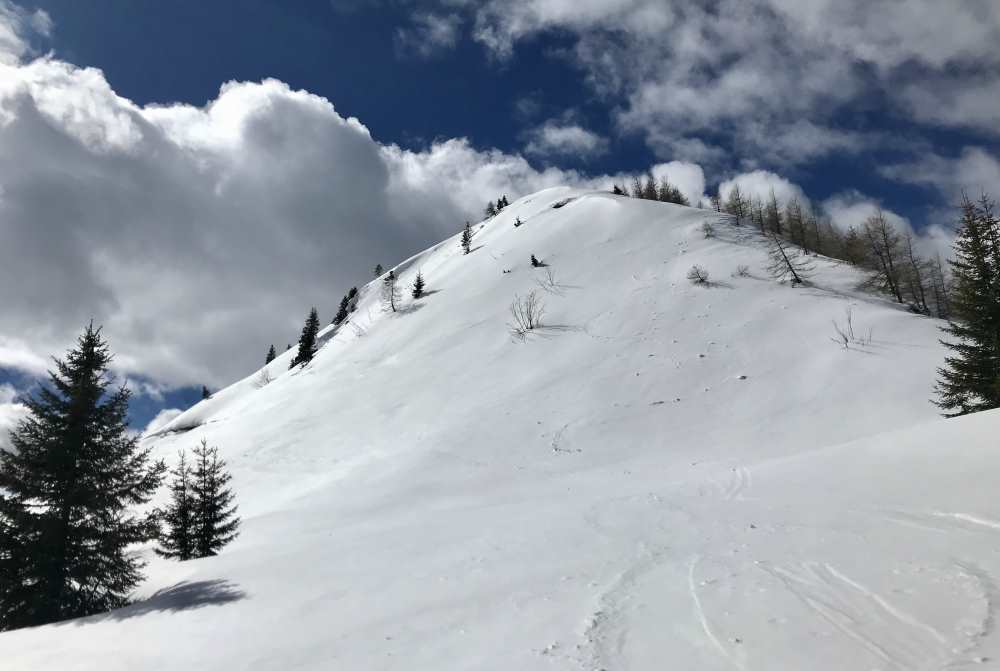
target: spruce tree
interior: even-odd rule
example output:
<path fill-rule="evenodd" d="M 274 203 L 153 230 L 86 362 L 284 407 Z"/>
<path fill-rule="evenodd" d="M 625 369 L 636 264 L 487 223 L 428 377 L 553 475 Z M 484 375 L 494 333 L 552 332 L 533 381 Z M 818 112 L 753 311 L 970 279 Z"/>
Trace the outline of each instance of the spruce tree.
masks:
<path fill-rule="evenodd" d="M 342 299 L 339 305 L 338 310 L 333 319 L 331 324 L 340 325 L 346 319 L 349 313 L 350 298 L 349 295 L 345 295 Z"/>
<path fill-rule="evenodd" d="M 195 463 L 191 479 L 191 487 L 194 500 L 195 519 L 194 532 L 194 549 L 196 557 L 204 557 L 215 556 L 221 548 L 237 537 L 240 520 L 236 515 L 237 506 L 233 505 L 234 494 L 228 486 L 232 476 L 225 470 L 225 462 L 218 457 L 217 449 L 209 446 L 204 438 L 198 446 L 194 448 Z"/>
<path fill-rule="evenodd" d="M 319 320 L 317 311 L 314 306 L 310 312 L 303 327 L 298 344 L 298 350 L 289 367 L 290 368 L 310 362 L 317 352 L 317 337 L 319 329 Z"/>
<path fill-rule="evenodd" d="M 273 343 L 270 347 L 266 356 L 265 365 L 271 363 L 276 357 L 276 352 Z"/>
<path fill-rule="evenodd" d="M 143 561 L 128 552 L 130 546 L 157 537 L 156 515 L 135 513 L 134 507 L 147 503 L 161 481 L 165 468 L 162 462 L 151 462 L 149 449 L 139 448 L 139 436 L 128 431 L 127 416 L 130 393 L 125 386 L 113 388 L 108 368 L 113 357 L 99 330 L 89 325 L 63 360 L 55 359 L 55 371 L 49 373 L 49 384 L 24 402 L 30 412 L 10 434 L 12 451 L 0 451 L 0 580 L 0 630 L 45 623 L 103 612 L 126 605 L 130 593 L 141 582 Z"/>
<path fill-rule="evenodd" d="M 1000 407 L 1000 225 L 993 211 L 994 204 L 984 195 L 978 203 L 972 203 L 967 197 L 963 197 L 961 221 L 954 244 L 954 259 L 949 262 L 952 271 L 953 291 L 949 301 L 951 320 L 943 330 L 950 336 L 950 340 L 941 342 L 953 353 L 946 357 L 944 366 L 938 369 L 939 380 L 935 388 L 938 398 L 935 402 L 949 417 Z"/>
<path fill-rule="evenodd" d="M 195 557 L 195 535 L 196 513 L 192 487 L 192 471 L 186 459 L 186 454 L 181 450 L 178 465 L 171 471 L 172 479 L 170 485 L 171 501 L 167 509 L 163 512 L 162 517 L 167 526 L 167 532 L 161 536 L 160 547 L 154 550 L 160 556 L 184 561 Z"/>
<path fill-rule="evenodd" d="M 377 263 L 373 270 L 374 277 L 377 278 L 381 277 L 384 271 L 382 265 Z"/>
<path fill-rule="evenodd" d="M 541 266 L 541 262 L 538 260 L 534 254 L 531 254 L 530 259 L 531 266 L 536 268 Z"/>
<path fill-rule="evenodd" d="M 203 400 L 211 398 L 212 395 L 210 391 L 207 387 L 203 385 L 202 390 L 202 398 Z"/>
<path fill-rule="evenodd" d="M 471 250 L 472 235 L 469 223 L 467 222 L 461 236 L 460 243 L 463 250 L 464 254 L 469 254 Z"/>
<path fill-rule="evenodd" d="M 424 280 L 422 276 L 422 272 L 418 271 L 417 275 L 414 281 L 412 286 L 412 290 L 411 294 L 414 299 L 419 299 L 423 294 L 425 285 Z"/>
<path fill-rule="evenodd" d="M 497 215 L 497 211 L 496 207 L 491 200 L 486 207 L 484 212 L 487 219 L 492 218 Z"/>

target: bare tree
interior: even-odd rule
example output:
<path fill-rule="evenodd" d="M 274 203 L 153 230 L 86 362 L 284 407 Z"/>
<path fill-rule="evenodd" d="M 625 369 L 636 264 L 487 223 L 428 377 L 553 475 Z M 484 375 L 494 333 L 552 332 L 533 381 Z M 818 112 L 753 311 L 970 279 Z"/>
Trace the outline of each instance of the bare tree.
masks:
<path fill-rule="evenodd" d="M 913 308 L 924 314 L 930 315 L 930 310 L 927 300 L 927 279 L 929 275 L 928 262 L 915 254 L 913 247 L 913 235 L 907 231 L 903 238 L 905 269 L 903 274 Z"/>
<path fill-rule="evenodd" d="M 779 236 L 783 234 L 781 209 L 773 189 L 771 189 L 767 203 L 764 212 L 764 226 L 766 230 Z"/>
<path fill-rule="evenodd" d="M 763 234 L 766 230 L 766 221 L 763 202 L 758 196 L 754 196 L 750 203 L 750 216 L 752 224 L 758 227 Z"/>
<path fill-rule="evenodd" d="M 397 278 L 393 270 L 390 270 L 383 280 L 381 291 L 382 302 L 385 309 L 391 309 L 392 312 L 396 312 L 398 303 L 400 299 L 400 291 L 397 285 Z"/>
<path fill-rule="evenodd" d="M 901 247 L 901 238 L 899 234 L 887 220 L 882 209 L 878 208 L 876 212 L 864 221 L 862 234 L 869 251 L 869 262 L 874 273 L 869 283 L 890 293 L 898 303 L 904 303 L 900 283 L 900 267 L 903 254 Z"/>
<path fill-rule="evenodd" d="M 785 214 L 784 216 L 786 233 L 792 243 L 800 247 L 806 251 L 809 251 L 806 235 L 806 217 L 802 206 L 797 197 L 792 197 L 785 206 Z"/>
<path fill-rule="evenodd" d="M 530 291 L 526 297 L 515 296 L 510 306 L 512 320 L 508 325 L 510 332 L 515 336 L 523 339 L 528 332 L 539 327 L 544 313 L 544 304 L 535 291 Z"/>
<path fill-rule="evenodd" d="M 801 250 L 796 249 L 777 234 L 771 233 L 768 237 L 769 243 L 767 272 L 773 277 L 779 281 L 790 279 L 793 285 L 802 284 L 810 275 L 814 268 L 803 256 Z"/>
<path fill-rule="evenodd" d="M 727 197 L 724 207 L 724 211 L 734 216 L 736 220 L 736 225 L 741 225 L 750 215 L 750 203 L 743 195 L 738 184 L 734 184 Z"/>

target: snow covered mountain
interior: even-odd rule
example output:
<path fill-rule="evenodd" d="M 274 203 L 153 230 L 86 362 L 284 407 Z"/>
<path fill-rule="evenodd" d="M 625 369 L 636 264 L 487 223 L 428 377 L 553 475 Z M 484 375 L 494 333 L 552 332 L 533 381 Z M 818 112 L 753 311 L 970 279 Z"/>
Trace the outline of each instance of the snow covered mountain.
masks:
<path fill-rule="evenodd" d="M 0 635 L 0 658 L 5 669 L 434 669 L 815 669 L 955 669 L 1000 658 L 1000 638 L 994 630 L 1000 574 L 999 415 L 991 412 L 945 422 L 928 400 L 944 352 L 938 341 L 940 323 L 854 289 L 861 277 L 843 264 L 819 258 L 811 287 L 793 288 L 765 276 L 766 251 L 757 234 L 703 210 L 559 188 L 525 197 L 474 228 L 473 251 L 464 256 L 455 236 L 395 267 L 404 290 L 421 270 L 429 293 L 417 301 L 404 292 L 398 313 L 382 309 L 378 280 L 364 288 L 349 324 L 322 332 L 323 347 L 310 365 L 289 372 L 290 352 L 181 415 L 149 440 L 167 460 L 206 437 L 230 463 L 243 521 L 242 535 L 218 557 L 176 564 L 148 554 L 148 580 L 136 605 L 111 614 Z M 533 291 L 544 303 L 543 325 L 522 339 L 511 336 L 509 305 Z M 835 341 L 834 320 L 846 331 L 849 309 L 856 338 L 846 349 Z M 685 276 L 695 263 L 710 272 L 708 285 L 693 285 Z M 532 253 L 548 267 L 532 268 Z"/>

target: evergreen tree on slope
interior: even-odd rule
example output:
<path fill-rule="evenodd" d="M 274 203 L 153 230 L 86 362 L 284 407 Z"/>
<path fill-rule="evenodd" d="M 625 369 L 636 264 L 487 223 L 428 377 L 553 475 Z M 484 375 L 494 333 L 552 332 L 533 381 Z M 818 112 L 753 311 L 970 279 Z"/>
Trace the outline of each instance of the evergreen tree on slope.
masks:
<path fill-rule="evenodd" d="M 939 399 L 935 402 L 949 417 L 1000 407 L 1000 225 L 993 211 L 993 203 L 984 195 L 977 204 L 963 197 L 961 223 L 954 243 L 955 257 L 950 263 L 953 279 L 953 291 L 949 306 L 952 319 L 944 330 L 952 339 L 942 343 L 953 353 L 946 357 L 944 366 L 938 369 L 939 379 L 935 389 Z"/>
<path fill-rule="evenodd" d="M 128 604 L 128 596 L 142 579 L 142 561 L 128 552 L 129 547 L 157 536 L 156 516 L 132 513 L 134 507 L 147 503 L 161 481 L 166 466 L 150 460 L 150 451 L 139 447 L 139 438 L 128 431 L 127 415 L 130 392 L 124 386 L 112 389 L 108 367 L 113 357 L 99 330 L 89 325 L 64 360 L 55 359 L 56 370 L 49 373 L 50 385 L 25 402 L 30 413 L 11 433 L 12 452 L 0 451 L 0 590 L 0 630 L 40 624 L 102 612 Z"/>
<path fill-rule="evenodd" d="M 173 558 L 183 561 L 193 558 L 195 554 L 195 502 L 192 492 L 192 473 L 184 452 L 180 451 L 178 466 L 170 472 L 173 478 L 170 484 L 171 503 L 163 515 L 163 520 L 167 526 L 167 531 L 161 538 L 161 547 L 154 550 L 157 554 L 166 558 Z"/>
<path fill-rule="evenodd" d="M 237 537 L 240 520 L 236 515 L 237 507 L 233 505 L 234 495 L 228 485 L 231 480 L 231 475 L 225 471 L 225 462 L 218 457 L 217 449 L 209 446 L 204 438 L 200 445 L 194 448 L 195 465 L 193 470 L 191 487 L 195 503 L 194 551 L 196 557 L 207 557 L 216 555 L 221 548 Z"/>
<path fill-rule="evenodd" d="M 317 337 L 319 329 L 319 322 L 318 313 L 315 307 L 311 310 L 303 327 L 298 344 L 298 350 L 289 367 L 291 368 L 297 365 L 310 362 L 317 352 Z"/>

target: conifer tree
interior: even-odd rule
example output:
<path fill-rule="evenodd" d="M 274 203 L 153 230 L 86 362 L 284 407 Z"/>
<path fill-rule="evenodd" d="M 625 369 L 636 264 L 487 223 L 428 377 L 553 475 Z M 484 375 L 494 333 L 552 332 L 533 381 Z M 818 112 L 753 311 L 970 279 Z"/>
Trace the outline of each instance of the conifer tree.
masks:
<path fill-rule="evenodd" d="M 418 299 L 422 297 L 424 290 L 425 285 L 423 277 L 422 272 L 418 271 L 418 272 L 412 286 L 411 294 L 414 299 Z"/>
<path fill-rule="evenodd" d="M 192 489 L 192 472 L 185 453 L 180 451 L 178 465 L 171 471 L 172 479 L 169 486 L 172 501 L 163 513 L 162 517 L 167 526 L 167 532 L 161 536 L 160 547 L 155 549 L 156 553 L 163 557 L 184 561 L 195 557 L 196 507 Z"/>
<path fill-rule="evenodd" d="M 530 260 L 532 267 L 536 267 L 536 268 L 541 266 L 541 262 L 536 258 L 534 254 L 531 254 L 530 259 Z"/>
<path fill-rule="evenodd" d="M 729 193 L 723 208 L 728 213 L 732 215 L 736 218 L 736 224 L 741 225 L 743 221 L 749 217 L 750 211 L 750 205 L 747 199 L 744 197 L 738 184 L 734 184 Z"/>
<path fill-rule="evenodd" d="M 616 182 L 613 186 L 612 193 L 616 195 L 627 195 L 627 193 L 621 187 L 620 188 Z"/>
<path fill-rule="evenodd" d="M 379 263 L 374 267 L 373 272 L 375 278 L 378 278 L 382 276 L 384 271 L 382 265 Z"/>
<path fill-rule="evenodd" d="M 779 204 L 773 189 L 770 192 L 764 213 L 764 222 L 766 230 L 779 236 L 783 234 L 782 225 L 782 218 Z"/>
<path fill-rule="evenodd" d="M 271 363 L 276 357 L 276 352 L 273 343 L 270 347 L 266 356 L 265 365 Z"/>
<path fill-rule="evenodd" d="M 211 398 L 212 395 L 210 391 L 207 387 L 203 385 L 201 395 L 202 393 L 202 399 L 205 400 Z"/>
<path fill-rule="evenodd" d="M 64 359 L 55 359 L 55 371 L 49 373 L 49 384 L 25 402 L 29 413 L 10 434 L 12 451 L 0 450 L 0 580 L 0 630 L 45 623 L 107 611 L 128 604 L 128 596 L 141 580 L 142 560 L 127 551 L 130 545 L 157 537 L 155 514 L 134 513 L 135 507 L 147 503 L 163 478 L 164 463 L 150 461 L 150 451 L 139 446 L 139 436 L 129 432 L 127 417 L 130 392 L 125 386 L 114 388 L 108 369 L 113 357 L 99 330 L 89 325 Z"/>
<path fill-rule="evenodd" d="M 296 354 L 290 364 L 289 368 L 293 368 L 297 365 L 310 362 L 318 350 L 317 337 L 319 329 L 319 323 L 318 312 L 314 306 L 310 312 L 303 327 L 298 344 L 298 349 Z"/>
<path fill-rule="evenodd" d="M 952 319 L 944 329 L 951 339 L 942 342 L 951 352 L 938 372 L 939 379 L 935 389 L 938 399 L 934 402 L 950 417 L 1000 407 L 1000 223 L 993 211 L 994 205 L 984 194 L 978 203 L 972 203 L 967 197 L 963 197 L 961 221 L 954 244 L 954 259 L 949 262 L 952 272 L 953 290 L 950 302 Z"/>
<path fill-rule="evenodd" d="M 491 200 L 485 208 L 485 217 L 488 219 L 495 217 L 497 213 L 496 207 Z"/>
<path fill-rule="evenodd" d="M 343 297 L 339 305 L 338 310 L 333 319 L 331 324 L 338 325 L 344 322 L 348 315 L 351 300 L 351 296 L 348 294 Z"/>
<path fill-rule="evenodd" d="M 194 448 L 195 463 L 191 478 L 191 488 L 194 501 L 195 516 L 194 535 L 194 548 L 196 557 L 207 557 L 216 555 L 221 548 L 237 537 L 240 520 L 236 515 L 237 506 L 233 505 L 234 494 L 228 486 L 232 477 L 225 469 L 225 462 L 218 457 L 217 449 L 209 446 L 204 438 L 198 446 Z"/>
<path fill-rule="evenodd" d="M 464 254 L 469 254 L 471 250 L 472 235 L 469 223 L 467 222 L 461 236 L 460 243 Z"/>

